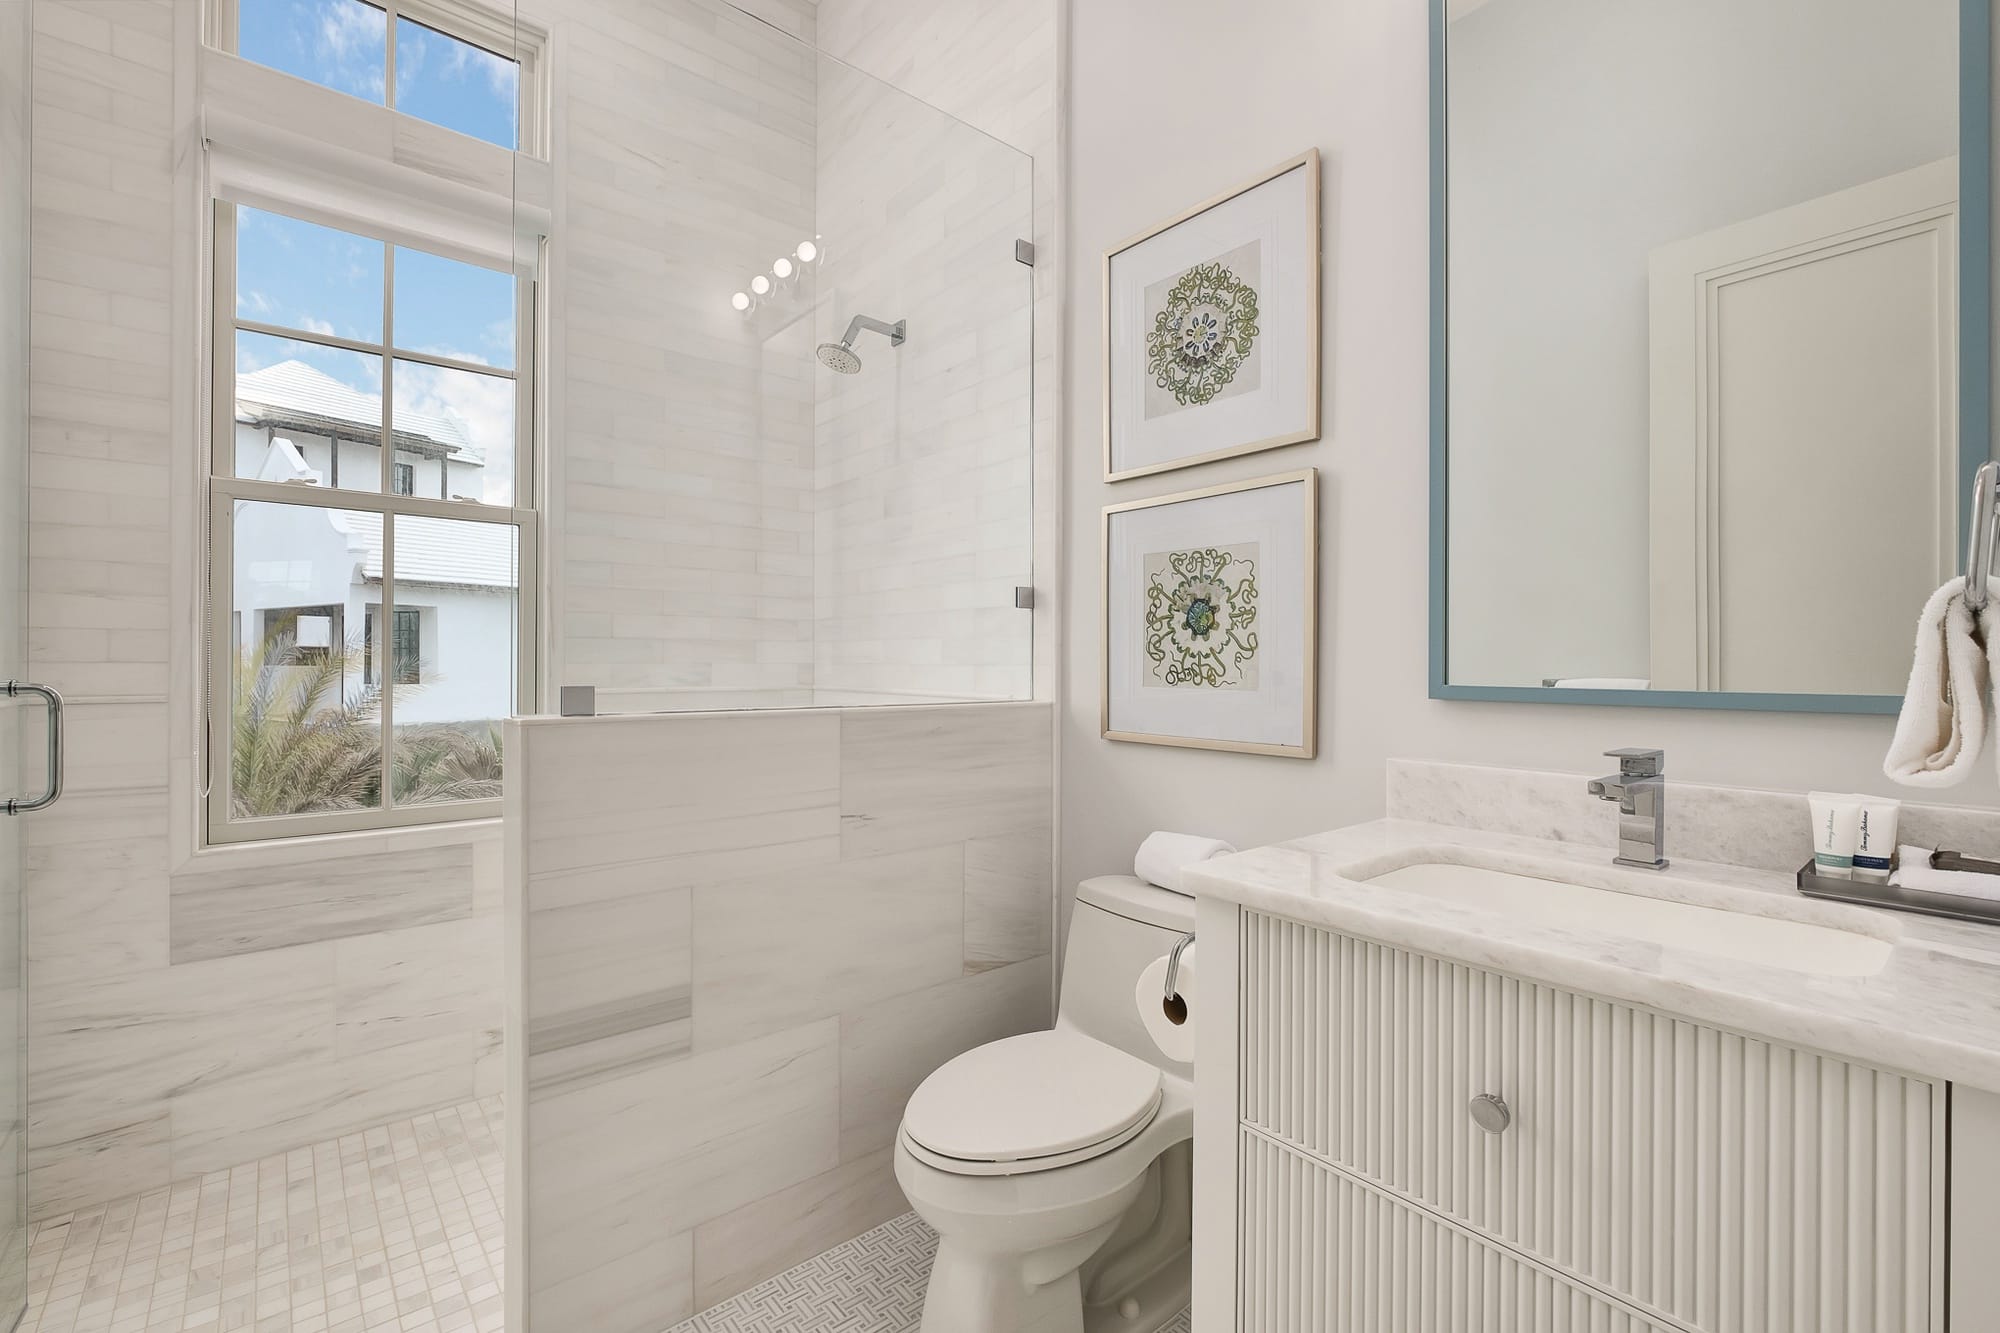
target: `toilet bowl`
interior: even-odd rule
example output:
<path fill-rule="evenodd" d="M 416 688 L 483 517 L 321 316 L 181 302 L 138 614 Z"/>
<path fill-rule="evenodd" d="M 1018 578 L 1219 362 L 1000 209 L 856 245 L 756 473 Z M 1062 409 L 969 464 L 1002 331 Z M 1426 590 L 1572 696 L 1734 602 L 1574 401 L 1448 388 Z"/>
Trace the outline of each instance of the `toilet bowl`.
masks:
<path fill-rule="evenodd" d="M 940 1234 L 926 1297 L 921 1333 L 1155 1333 L 1188 1303 L 1193 1066 L 1168 1060 L 1144 1033 L 1132 995 L 1140 973 L 1192 927 L 1193 900 L 1128 877 L 1102 877 L 1079 885 L 1055 1027 L 1004 1039 L 955 1056 L 923 1082 L 907 1105 L 894 1150 L 896 1176 L 914 1210 Z"/>

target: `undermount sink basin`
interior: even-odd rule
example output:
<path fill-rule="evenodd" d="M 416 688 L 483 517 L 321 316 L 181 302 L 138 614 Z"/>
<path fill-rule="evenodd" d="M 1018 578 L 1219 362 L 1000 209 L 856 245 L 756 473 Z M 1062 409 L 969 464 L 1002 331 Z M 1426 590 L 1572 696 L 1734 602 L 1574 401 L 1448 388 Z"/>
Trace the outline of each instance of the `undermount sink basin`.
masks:
<path fill-rule="evenodd" d="M 1891 955 L 1891 943 L 1849 930 L 1656 898 L 1562 881 L 1456 863 L 1417 863 L 1370 877 L 1367 882 L 1441 900 L 1471 905 L 1529 923 L 1604 932 L 1713 956 L 1826 976 L 1865 976 L 1879 972 Z"/>

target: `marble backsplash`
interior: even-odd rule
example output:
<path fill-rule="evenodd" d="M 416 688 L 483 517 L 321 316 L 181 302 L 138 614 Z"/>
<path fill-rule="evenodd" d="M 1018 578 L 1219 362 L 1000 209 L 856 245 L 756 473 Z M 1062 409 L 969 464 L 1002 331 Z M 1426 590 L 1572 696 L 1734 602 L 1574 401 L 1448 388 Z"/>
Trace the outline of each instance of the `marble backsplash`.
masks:
<path fill-rule="evenodd" d="M 1387 816 L 1611 848 L 1617 840 L 1615 811 L 1585 789 L 1591 774 L 1546 772 L 1394 758 L 1387 765 Z M 1668 770 L 1666 856 L 1787 872 L 1794 871 L 1811 857 L 1808 805 L 1805 793 L 1706 785 L 1676 780 Z M 1906 799 L 1900 816 L 1899 842 L 2000 859 L 2000 810 L 1909 803 Z"/>

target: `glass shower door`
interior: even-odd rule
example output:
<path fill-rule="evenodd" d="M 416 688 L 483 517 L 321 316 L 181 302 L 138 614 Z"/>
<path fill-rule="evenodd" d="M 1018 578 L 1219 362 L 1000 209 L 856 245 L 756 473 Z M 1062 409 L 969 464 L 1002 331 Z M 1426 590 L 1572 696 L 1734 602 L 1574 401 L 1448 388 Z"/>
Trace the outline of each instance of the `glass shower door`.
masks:
<path fill-rule="evenodd" d="M 28 412 L 28 191 L 31 0 L 0 0 L 0 682 L 18 682 L 26 677 L 26 443 Z M 0 815 L 0 1331 L 15 1328 L 24 1310 L 26 1277 L 25 1083 L 22 818 L 10 817 L 17 804 L 28 805 L 47 793 L 40 761 L 24 758 L 24 748 L 41 748 L 43 700 L 32 694 L 0 691 L 0 800 L 8 812 Z"/>

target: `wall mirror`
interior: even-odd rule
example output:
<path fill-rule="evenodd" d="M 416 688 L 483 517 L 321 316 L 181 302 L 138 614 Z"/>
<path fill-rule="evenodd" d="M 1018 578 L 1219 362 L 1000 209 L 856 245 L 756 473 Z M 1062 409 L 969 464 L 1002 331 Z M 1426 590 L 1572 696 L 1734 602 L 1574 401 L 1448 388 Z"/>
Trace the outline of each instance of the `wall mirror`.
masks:
<path fill-rule="evenodd" d="M 1992 0 L 1432 0 L 1432 695 L 1439 698 L 1894 713 L 1909 672 L 1911 626 L 1928 593 L 1962 568 L 1961 534 L 1972 470 L 1988 456 L 1991 431 Z"/>

